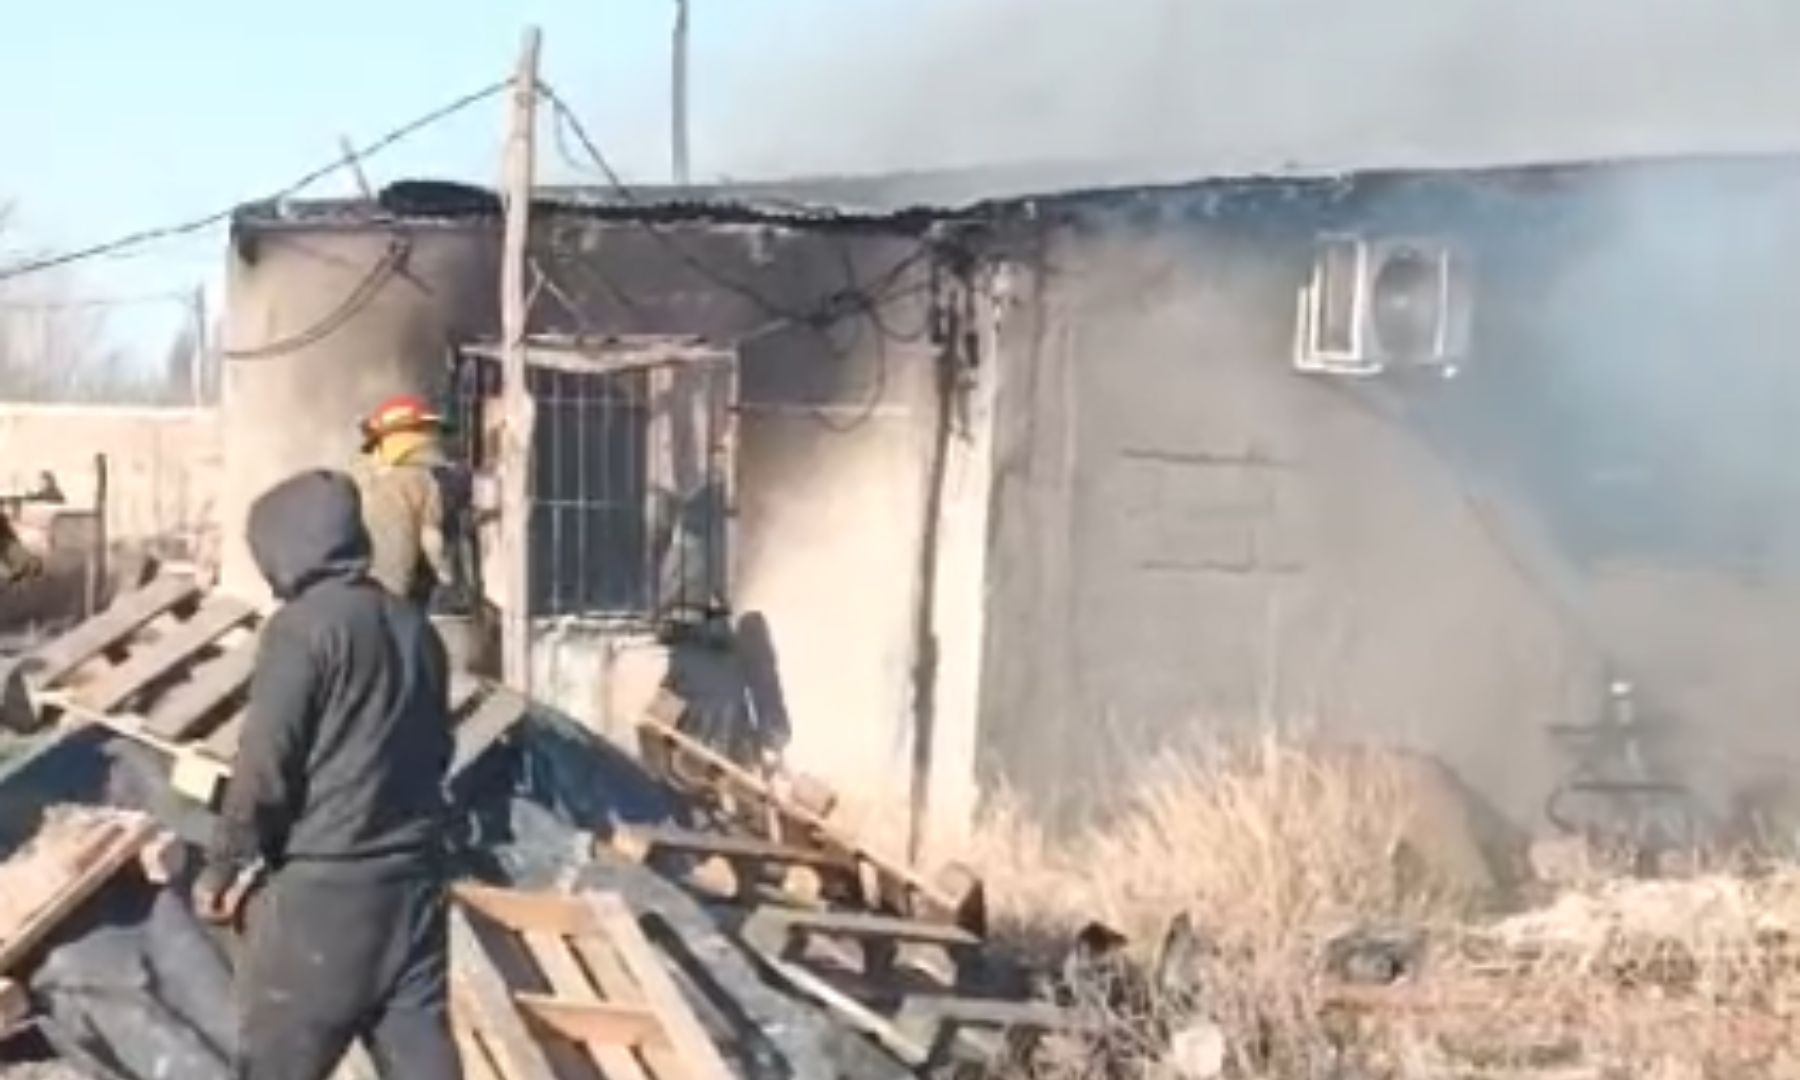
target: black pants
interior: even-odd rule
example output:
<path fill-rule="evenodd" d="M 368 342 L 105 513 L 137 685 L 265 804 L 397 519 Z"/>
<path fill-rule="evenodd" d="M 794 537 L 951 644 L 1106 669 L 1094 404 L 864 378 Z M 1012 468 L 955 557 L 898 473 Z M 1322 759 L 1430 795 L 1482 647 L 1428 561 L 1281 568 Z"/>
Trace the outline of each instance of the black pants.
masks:
<path fill-rule="evenodd" d="M 447 896 L 441 873 L 410 860 L 398 864 L 349 866 L 293 863 L 281 869 L 254 901 L 248 915 L 248 937 L 240 968 L 241 1044 L 237 1075 L 243 1080 L 326 1080 L 355 1040 L 364 1039 L 384 1080 L 461 1080 L 461 1070 L 448 1019 Z"/>

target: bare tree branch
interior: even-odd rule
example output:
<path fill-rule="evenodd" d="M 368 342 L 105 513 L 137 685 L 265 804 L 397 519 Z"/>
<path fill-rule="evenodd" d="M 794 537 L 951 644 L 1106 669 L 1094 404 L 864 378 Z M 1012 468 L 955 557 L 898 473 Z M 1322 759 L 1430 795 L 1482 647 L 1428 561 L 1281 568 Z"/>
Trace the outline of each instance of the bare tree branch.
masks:
<path fill-rule="evenodd" d="M 133 365 L 131 358 L 108 345 L 105 307 L 80 303 L 69 271 L 51 271 L 0 283 L 0 400 L 41 402 L 142 403 L 172 400 L 167 365 Z M 15 221 L 16 204 L 0 199 L 0 248 L 5 248 L 9 223 Z"/>

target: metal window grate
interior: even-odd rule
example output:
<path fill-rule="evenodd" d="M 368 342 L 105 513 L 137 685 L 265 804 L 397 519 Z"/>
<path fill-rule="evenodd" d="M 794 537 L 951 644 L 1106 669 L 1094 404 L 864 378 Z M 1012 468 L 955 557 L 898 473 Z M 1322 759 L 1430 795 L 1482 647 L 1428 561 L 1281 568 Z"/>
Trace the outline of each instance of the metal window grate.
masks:
<path fill-rule="evenodd" d="M 728 364 L 666 364 L 615 371 L 534 365 L 527 376 L 537 412 L 531 475 L 528 583 L 532 617 L 574 617 L 634 625 L 659 625 L 721 608 L 724 604 L 730 496 L 730 397 L 735 388 L 735 367 Z M 500 367 L 493 359 L 462 354 L 457 360 L 455 413 L 462 455 L 476 470 L 487 470 L 498 458 L 495 429 L 485 418 L 499 409 Z"/>
<path fill-rule="evenodd" d="M 662 607 L 646 571 L 648 477 L 645 460 L 649 434 L 648 375 L 642 371 L 597 375 L 536 367 L 528 377 L 537 412 L 531 480 L 530 581 L 532 613 L 547 616 L 586 615 L 625 617 L 653 613 Z"/>

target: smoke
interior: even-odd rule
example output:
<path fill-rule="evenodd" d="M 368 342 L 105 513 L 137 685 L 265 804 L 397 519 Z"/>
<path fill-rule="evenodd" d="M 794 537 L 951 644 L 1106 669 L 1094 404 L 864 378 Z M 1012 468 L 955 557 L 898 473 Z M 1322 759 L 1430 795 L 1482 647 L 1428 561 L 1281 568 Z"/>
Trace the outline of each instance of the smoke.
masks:
<path fill-rule="evenodd" d="M 1514 302 L 1487 314 L 1490 376 L 1475 382 L 1451 432 L 1488 473 L 1509 473 L 1515 508 L 1546 526 L 1573 572 L 1559 579 L 1574 591 L 1563 599 L 1601 650 L 1646 692 L 1651 707 L 1677 726 L 1679 772 L 1706 790 L 1729 792 L 1769 771 L 1790 776 L 1800 748 L 1789 717 L 1800 688 L 1786 644 L 1800 629 L 1800 393 L 1793 361 L 1791 283 L 1800 267 L 1800 170 L 1790 162 L 1695 161 L 1591 176 L 1578 188 L 1546 201 L 1564 203 L 1561 223 L 1517 243 L 1535 252 L 1509 266 Z"/>
<path fill-rule="evenodd" d="M 1789 62 L 1800 37 L 1800 7 L 1778 0 L 1384 0 L 965 0 L 857 6 L 783 40 L 779 61 L 712 95 L 774 119 L 715 132 L 719 156 L 736 176 L 883 171 L 996 163 L 1081 160 L 1148 177 L 1527 160 L 1800 145 L 1800 113 L 1785 105 L 1800 96 L 1800 70 Z"/>
<path fill-rule="evenodd" d="M 1733 787 L 1757 758 L 1788 771 L 1800 748 L 1789 719 L 1800 681 L 1785 648 L 1800 632 L 1800 383 L 1789 353 L 1800 236 L 1800 183 L 1779 168 L 1699 164 L 1586 176 L 1561 190 L 1496 195 L 1504 209 L 1435 223 L 1471 233 L 1483 248 L 1474 363 L 1416 435 L 1501 507 L 1502 540 L 1556 564 L 1519 558 L 1546 596 L 1533 599 L 1478 529 L 1454 527 L 1428 493 L 1431 472 L 1335 414 L 1303 411 L 1304 392 L 1265 381 L 1283 366 L 1295 281 L 1254 284 L 1283 274 L 1285 254 L 1233 251 L 1240 262 L 1192 269 L 1227 285 L 1203 324 L 1191 312 L 1208 297 L 1188 295 L 1148 318 L 1088 305 L 1082 335 L 1105 345 L 1106 382 L 1082 397 L 1084 434 L 1099 431 L 1098 404 L 1117 397 L 1119 431 L 1162 430 L 1170 447 L 1247 424 L 1257 440 L 1310 447 L 1355 497 L 1300 479 L 1292 502 L 1318 517 L 1347 565 L 1322 572 L 1320 611 L 1357 585 L 1368 611 L 1342 665 L 1364 705 L 1396 726 L 1412 721 L 1504 773 L 1550 720 L 1587 721 L 1583 703 L 1558 711 L 1546 669 L 1583 645 L 1616 663 L 1693 732 L 1687 764 L 1698 778 Z M 714 132 L 711 156 L 739 176 L 904 171 L 1002 163 L 1088 163 L 1090 183 L 1168 182 L 1226 175 L 1482 165 L 1800 149 L 1800 4 L 1776 0 L 930 0 L 903 5 L 848 5 L 784 42 L 776 60 L 721 95 L 772 120 Z M 1072 556 L 1118 591 L 1088 604 L 1088 705 L 1046 700 L 1019 738 L 1039 740 L 1039 717 L 1063 709 L 1116 709 L 1153 725 L 1211 704 L 1194 687 L 1230 681 L 1215 658 L 1198 663 L 1174 644 L 1255 621 L 1120 573 L 1146 530 L 1180 532 L 1187 479 L 1160 483 L 1139 524 Z M 1539 603 L 1574 613 L 1577 645 L 1545 627 Z M 1240 357 L 1245 367 L 1192 374 L 1201 355 Z M 1085 447 L 1083 467 L 1118 471 Z M 1067 184 L 1061 167 L 1041 173 L 1047 187 Z M 1136 505 L 1079 521 L 1124 520 Z M 1187 515 L 1214 529 L 1212 506 Z M 1592 656 L 1568 664 L 1588 679 Z M 1149 275 L 1119 273 L 1133 291 Z"/>

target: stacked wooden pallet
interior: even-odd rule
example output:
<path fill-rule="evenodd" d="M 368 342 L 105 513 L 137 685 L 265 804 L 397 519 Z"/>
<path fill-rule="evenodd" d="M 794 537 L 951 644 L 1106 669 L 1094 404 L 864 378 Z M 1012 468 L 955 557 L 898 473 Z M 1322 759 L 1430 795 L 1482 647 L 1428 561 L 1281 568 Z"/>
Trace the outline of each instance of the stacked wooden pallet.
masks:
<path fill-rule="evenodd" d="M 957 1062 L 989 1062 L 1012 1037 L 1031 1039 L 1076 1026 L 1067 1011 L 1008 990 L 994 977 L 995 959 L 986 945 L 984 899 L 979 878 L 960 867 L 932 880 L 874 850 L 846 829 L 675 728 L 684 703 L 665 694 L 638 727 L 641 762 L 663 783 L 704 810 L 711 828 L 620 828 L 607 840 L 614 853 L 684 875 L 693 886 L 743 904 L 739 938 L 773 975 L 882 1044 L 909 1066 L 923 1070 Z"/>
<path fill-rule="evenodd" d="M 733 1075 L 624 901 L 612 894 L 557 895 L 464 884 L 454 888 L 451 917 L 453 1026 L 469 1080 L 561 1080 L 598 1073 L 609 1080 L 724 1080 Z"/>
<path fill-rule="evenodd" d="M 985 901 L 979 878 L 962 867 L 952 867 L 933 880 L 870 846 L 851 831 L 832 821 L 815 805 L 805 804 L 678 730 L 674 723 L 686 706 L 679 698 L 665 691 L 638 725 L 639 759 L 653 776 L 708 812 L 715 829 L 709 832 L 668 828 L 622 830 L 614 844 L 625 853 L 645 857 L 661 850 L 710 855 L 715 866 L 723 862 L 739 871 L 746 895 L 767 869 L 776 868 L 790 885 L 789 898 L 805 903 L 819 900 L 803 882 L 816 877 L 828 900 L 854 908 L 962 926 L 980 934 L 985 928 Z"/>
<path fill-rule="evenodd" d="M 27 656 L 20 670 L 42 722 L 65 717 L 81 722 L 98 723 L 161 750 L 171 758 L 176 789 L 204 803 L 214 803 L 230 770 L 243 722 L 262 618 L 250 605 L 223 593 L 206 591 L 190 577 L 166 574 L 119 598 L 105 610 Z M 457 737 L 452 776 L 458 774 L 528 712 L 526 699 L 501 687 L 468 677 L 453 682 L 451 708 Z"/>

